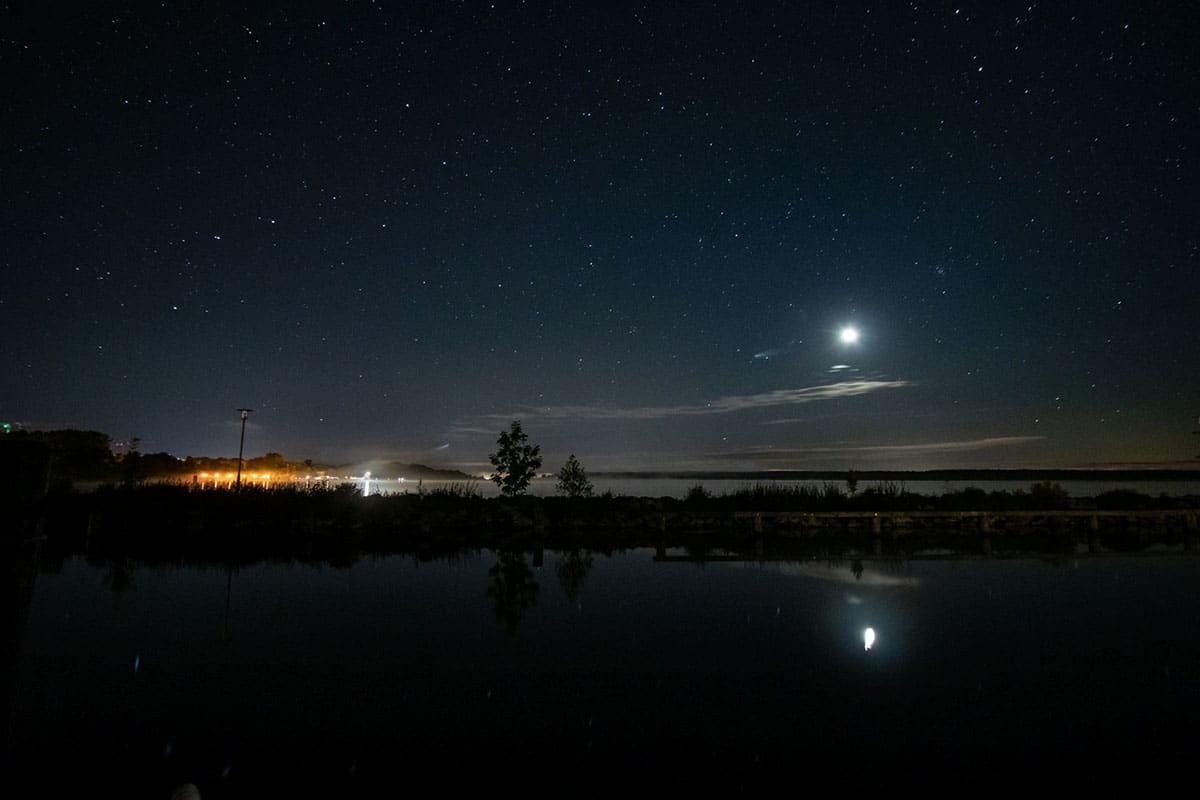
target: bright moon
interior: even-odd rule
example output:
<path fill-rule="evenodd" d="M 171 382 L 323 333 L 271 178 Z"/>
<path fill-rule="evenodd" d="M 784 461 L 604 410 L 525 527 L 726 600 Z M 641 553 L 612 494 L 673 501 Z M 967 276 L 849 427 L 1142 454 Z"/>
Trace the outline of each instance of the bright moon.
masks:
<path fill-rule="evenodd" d="M 839 335 L 840 341 L 845 344 L 853 344 L 858 342 L 860 336 L 859 332 L 856 328 L 847 326 L 841 329 Z"/>
<path fill-rule="evenodd" d="M 876 636 L 873 628 L 867 627 L 863 633 L 864 649 L 870 651 L 875 642 Z"/>

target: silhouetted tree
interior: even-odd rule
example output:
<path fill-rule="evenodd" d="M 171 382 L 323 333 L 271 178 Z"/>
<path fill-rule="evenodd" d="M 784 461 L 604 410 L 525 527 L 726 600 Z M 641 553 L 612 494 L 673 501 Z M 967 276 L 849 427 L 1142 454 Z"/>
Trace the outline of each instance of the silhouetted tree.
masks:
<path fill-rule="evenodd" d="M 262 456 L 246 460 L 245 465 L 246 469 L 257 471 L 263 471 L 267 470 L 276 472 L 281 471 L 286 468 L 287 464 L 286 460 L 280 453 L 270 452 Z"/>
<path fill-rule="evenodd" d="M 527 435 L 523 432 L 519 421 L 514 420 L 511 424 L 510 429 L 500 434 L 497 441 L 498 448 L 496 452 L 489 454 L 489 459 L 495 469 L 490 479 L 498 485 L 504 496 L 515 496 L 524 493 L 542 463 L 539 446 L 527 444 Z"/>
<path fill-rule="evenodd" d="M 587 477 L 586 472 L 575 456 L 571 454 L 559 473 L 556 488 L 558 494 L 573 498 L 586 497 L 591 497 L 593 493 L 593 487 Z"/>
<path fill-rule="evenodd" d="M 146 475 L 143 466 L 143 455 L 135 449 L 132 449 L 120 458 L 121 481 L 123 485 L 135 485 L 145 481 Z"/>
<path fill-rule="evenodd" d="M 109 436 L 101 432 L 69 429 L 45 431 L 15 431 L 8 435 L 14 440 L 24 439 L 45 442 L 50 449 L 53 475 L 58 478 L 79 479 L 106 477 L 112 468 L 114 460 Z"/>

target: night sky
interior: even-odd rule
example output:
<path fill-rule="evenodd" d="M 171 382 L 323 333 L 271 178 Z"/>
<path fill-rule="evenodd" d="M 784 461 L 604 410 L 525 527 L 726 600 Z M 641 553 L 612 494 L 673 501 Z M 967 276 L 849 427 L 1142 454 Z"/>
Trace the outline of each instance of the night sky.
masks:
<path fill-rule="evenodd" d="M 590 469 L 903 468 L 1195 463 L 1200 395 L 1200 180 L 1196 3 L 1016 3 L 288 3 L 286 11 L 212 2 L 55 5 L 54 11 L 5 8 L 0 16 L 1 357 L 0 418 L 32 428 L 87 427 L 181 455 L 236 455 L 239 406 L 253 407 L 245 451 L 338 460 L 386 457 L 479 470 L 509 419 L 520 418 L 554 470 L 571 451 Z"/>

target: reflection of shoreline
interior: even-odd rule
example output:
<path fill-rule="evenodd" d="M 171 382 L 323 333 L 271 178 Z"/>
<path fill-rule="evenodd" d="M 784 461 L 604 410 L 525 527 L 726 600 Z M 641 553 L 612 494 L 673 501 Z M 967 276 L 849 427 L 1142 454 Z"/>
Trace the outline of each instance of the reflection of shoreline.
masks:
<path fill-rule="evenodd" d="M 5 761 L 13 751 L 14 732 L 13 728 L 16 687 L 17 664 L 26 632 L 36 578 L 36 545 L 29 543 L 0 545 L 0 639 L 0 723 L 3 727 L 3 751 Z"/>

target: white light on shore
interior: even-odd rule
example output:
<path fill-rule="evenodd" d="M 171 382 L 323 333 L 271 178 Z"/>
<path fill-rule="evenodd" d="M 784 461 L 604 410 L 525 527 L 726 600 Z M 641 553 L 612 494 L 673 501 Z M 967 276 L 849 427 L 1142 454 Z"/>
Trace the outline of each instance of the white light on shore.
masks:
<path fill-rule="evenodd" d="M 863 631 L 864 650 L 870 651 L 875 642 L 876 638 L 876 634 L 873 628 L 868 627 Z"/>

